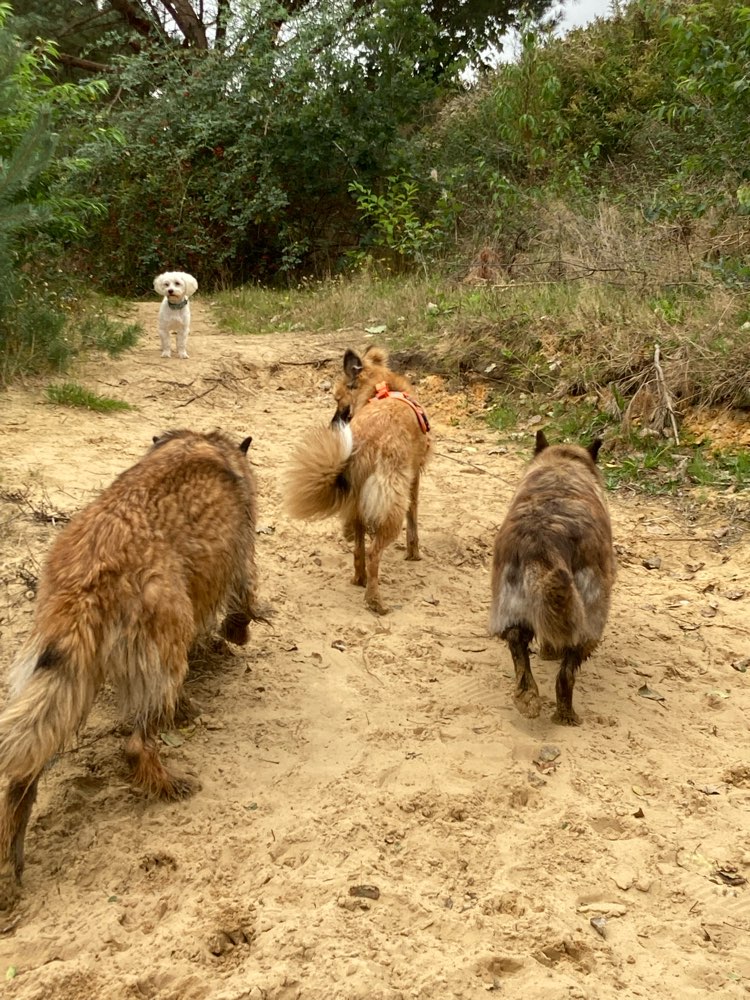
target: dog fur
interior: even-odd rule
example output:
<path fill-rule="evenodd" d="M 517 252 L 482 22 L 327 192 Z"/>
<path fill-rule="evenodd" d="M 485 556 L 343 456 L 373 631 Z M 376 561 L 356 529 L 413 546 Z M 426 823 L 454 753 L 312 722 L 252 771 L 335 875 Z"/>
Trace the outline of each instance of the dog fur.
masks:
<path fill-rule="evenodd" d="M 539 692 L 530 668 L 529 644 L 535 635 L 545 658 L 562 659 L 556 682 L 557 709 L 553 719 L 561 724 L 577 725 L 581 722 L 573 709 L 572 698 L 577 669 L 598 645 L 606 623 L 616 568 L 610 520 L 602 477 L 595 463 L 602 442 L 597 439 L 587 449 L 571 445 L 549 446 L 542 430 L 537 433 L 535 455 L 513 498 L 506 517 L 497 534 L 494 547 L 490 632 L 506 640 L 513 659 L 516 677 L 515 701 L 522 714 L 535 718 L 540 712 Z"/>
<path fill-rule="evenodd" d="M 161 356 L 169 358 L 171 354 L 171 333 L 176 333 L 176 346 L 178 357 L 182 359 L 188 359 L 187 346 L 191 323 L 190 298 L 197 290 L 199 282 L 191 275 L 184 272 L 165 272 L 154 278 L 154 290 L 163 297 L 158 316 L 158 327 L 161 346 Z"/>
<path fill-rule="evenodd" d="M 220 610 L 224 609 L 222 636 L 239 645 L 247 642 L 249 621 L 258 618 L 256 599 L 255 539 L 256 493 L 254 477 L 246 455 L 249 437 L 239 447 L 218 431 L 204 434 L 179 429 L 155 438 L 152 449 L 73 519 L 53 544 L 40 577 L 32 632 L 13 666 L 11 700 L 0 717 L 0 771 L 7 784 L 0 810 L 0 910 L 14 904 L 24 864 L 24 838 L 40 774 L 51 757 L 68 744 L 87 717 L 99 689 L 107 681 L 114 687 L 122 717 L 135 719 L 135 728 L 125 747 L 136 787 L 169 800 L 188 796 L 198 787 L 189 778 L 170 772 L 160 759 L 157 740 L 159 726 L 169 725 L 188 670 L 188 651 L 196 639 L 209 630 Z"/>
<path fill-rule="evenodd" d="M 365 586 L 365 606 L 379 614 L 388 613 L 380 597 L 379 568 L 383 550 L 396 539 L 406 518 L 406 560 L 420 560 L 417 517 L 420 478 L 431 451 L 430 434 L 423 430 L 414 409 L 398 397 L 376 398 L 376 386 L 385 382 L 391 390 L 414 394 L 408 379 L 388 369 L 386 350 L 371 346 L 361 358 L 351 349 L 344 354 L 343 375 L 334 388 L 336 412 L 330 426 L 317 429 L 302 442 L 294 454 L 286 484 L 286 508 L 292 516 L 307 520 L 322 519 L 338 512 L 343 519 L 345 537 L 354 542 L 354 585 Z M 365 552 L 365 535 L 373 539 Z"/>

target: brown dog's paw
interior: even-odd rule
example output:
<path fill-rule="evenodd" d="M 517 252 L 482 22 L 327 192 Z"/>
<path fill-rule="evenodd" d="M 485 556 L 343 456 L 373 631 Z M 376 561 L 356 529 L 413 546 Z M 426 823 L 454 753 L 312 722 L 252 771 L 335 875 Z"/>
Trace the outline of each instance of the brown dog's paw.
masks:
<path fill-rule="evenodd" d="M 158 796 L 163 799 L 169 801 L 175 801 L 188 798 L 201 790 L 201 785 L 197 777 L 192 776 L 185 774 L 167 772 L 161 785 L 157 791 Z"/>
<path fill-rule="evenodd" d="M 20 897 L 21 891 L 20 881 L 13 871 L 6 870 L 0 874 L 0 912 L 7 912 L 13 910 Z"/>
<path fill-rule="evenodd" d="M 246 645 L 249 635 L 247 617 L 236 613 L 226 615 L 221 627 L 221 636 L 236 645 Z"/>

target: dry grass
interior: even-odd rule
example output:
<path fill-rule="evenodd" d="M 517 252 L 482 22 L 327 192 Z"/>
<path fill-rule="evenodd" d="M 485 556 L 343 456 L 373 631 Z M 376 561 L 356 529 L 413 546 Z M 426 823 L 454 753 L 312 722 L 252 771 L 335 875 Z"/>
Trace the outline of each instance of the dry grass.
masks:
<path fill-rule="evenodd" d="M 218 296 L 221 323 L 241 333 L 331 329 L 351 331 L 353 338 L 373 332 L 407 362 L 445 373 L 472 373 L 495 383 L 500 391 L 540 391 L 560 398 L 594 393 L 611 412 L 625 418 L 627 424 L 674 436 L 674 425 L 688 408 L 703 405 L 750 407 L 750 312 L 743 280 L 730 280 L 716 254 L 731 244 L 733 252 L 750 240 L 746 225 L 708 217 L 683 224 L 649 224 L 629 206 L 602 201 L 593 213 L 576 212 L 556 200 L 539 206 L 524 242 L 519 240 L 511 257 L 501 246 L 472 247 L 453 280 L 379 276 L 372 267 L 346 279 L 304 285 L 282 292 L 250 287 Z"/>

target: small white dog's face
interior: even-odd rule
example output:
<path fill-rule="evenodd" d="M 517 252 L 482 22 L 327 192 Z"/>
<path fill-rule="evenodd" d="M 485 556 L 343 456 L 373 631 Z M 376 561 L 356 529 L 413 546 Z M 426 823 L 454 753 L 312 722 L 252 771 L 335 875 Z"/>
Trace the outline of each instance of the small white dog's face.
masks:
<path fill-rule="evenodd" d="M 174 332 L 177 336 L 177 353 L 179 358 L 188 359 L 187 343 L 190 330 L 191 316 L 189 300 L 198 288 L 197 280 L 191 275 L 184 272 L 165 272 L 154 278 L 154 290 L 163 297 L 159 312 L 159 331 L 162 357 L 171 357 L 170 334 Z"/>
<path fill-rule="evenodd" d="M 154 288 L 157 293 L 165 297 L 171 302 L 179 302 L 193 295 L 198 287 L 198 283 L 193 276 L 183 272 L 166 272 L 154 278 Z"/>

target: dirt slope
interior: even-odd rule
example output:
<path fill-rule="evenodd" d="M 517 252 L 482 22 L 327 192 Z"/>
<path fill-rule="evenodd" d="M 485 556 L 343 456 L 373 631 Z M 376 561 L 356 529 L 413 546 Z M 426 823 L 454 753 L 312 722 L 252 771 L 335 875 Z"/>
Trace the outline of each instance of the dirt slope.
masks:
<path fill-rule="evenodd" d="M 225 660 L 196 664 L 188 688 L 203 710 L 196 727 L 167 736 L 166 756 L 200 775 L 203 789 L 193 800 L 171 806 L 144 800 L 129 790 L 118 728 L 104 696 L 74 750 L 60 757 L 44 778 L 28 837 L 24 898 L 14 915 L 0 915 L 0 977 L 7 997 L 46 1000 L 261 1000 L 374 1000 L 506 997 L 533 999 L 746 997 L 750 982 L 750 890 L 740 877 L 750 877 L 750 673 L 732 667 L 750 655 L 750 546 L 737 527 L 705 514 L 689 525 L 674 508 L 623 492 L 611 497 L 620 573 L 606 641 L 583 669 L 575 693 L 581 729 L 553 726 L 554 664 L 533 664 L 546 704 L 540 719 L 527 721 L 512 707 L 512 660 L 503 645 L 486 637 L 490 544 L 533 438 L 528 434 L 516 454 L 500 453 L 469 401 L 428 376 L 418 388 L 436 431 L 436 457 L 424 484 L 421 511 L 422 563 L 405 563 L 403 544 L 383 559 L 383 595 L 395 608 L 384 620 L 364 611 L 361 589 L 350 586 L 351 556 L 335 520 L 312 525 L 289 522 L 280 510 L 280 473 L 289 445 L 304 428 L 331 416 L 328 387 L 337 363 L 316 367 L 302 362 L 339 357 L 345 346 L 367 342 L 355 333 L 244 338 L 222 335 L 198 300 L 188 362 L 158 357 L 155 303 L 136 307 L 150 335 L 123 359 L 90 361 L 75 374 L 87 387 L 137 405 L 132 413 L 103 416 L 48 405 L 40 389 L 16 389 L 0 398 L 1 489 L 8 498 L 0 506 L 0 658 L 3 674 L 31 621 L 34 574 L 58 527 L 48 515 L 76 510 L 147 449 L 153 434 L 167 427 L 222 428 L 239 439 L 251 433 L 261 496 L 258 556 L 263 594 L 277 609 L 273 627 L 255 626 L 250 645 Z M 350 895 L 351 886 L 376 886 L 380 898 Z M 552 763 L 533 763 L 549 745 L 560 751 Z M 638 694 L 643 685 L 664 697 L 660 702 Z M 604 938 L 589 922 L 605 913 Z"/>

